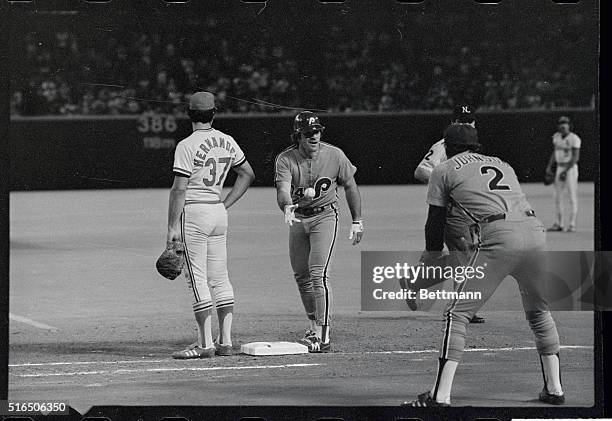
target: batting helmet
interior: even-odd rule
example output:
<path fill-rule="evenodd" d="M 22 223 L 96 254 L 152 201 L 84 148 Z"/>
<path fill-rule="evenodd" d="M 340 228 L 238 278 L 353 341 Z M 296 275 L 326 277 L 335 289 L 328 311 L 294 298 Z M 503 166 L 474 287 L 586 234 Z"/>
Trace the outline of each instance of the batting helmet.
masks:
<path fill-rule="evenodd" d="M 460 105 L 454 106 L 453 115 L 453 121 L 457 121 L 460 123 L 470 124 L 475 122 L 475 111 L 471 106 L 464 104 Z"/>
<path fill-rule="evenodd" d="M 322 130 L 326 127 L 320 124 L 318 116 L 312 112 L 308 111 L 304 111 L 296 115 L 293 126 L 295 132 L 301 133 L 306 132 L 317 130 Z"/>
<path fill-rule="evenodd" d="M 450 124 L 444 132 L 444 138 L 445 144 L 455 146 L 468 146 L 477 149 L 481 146 L 478 140 L 477 130 L 472 126 L 464 124 Z"/>

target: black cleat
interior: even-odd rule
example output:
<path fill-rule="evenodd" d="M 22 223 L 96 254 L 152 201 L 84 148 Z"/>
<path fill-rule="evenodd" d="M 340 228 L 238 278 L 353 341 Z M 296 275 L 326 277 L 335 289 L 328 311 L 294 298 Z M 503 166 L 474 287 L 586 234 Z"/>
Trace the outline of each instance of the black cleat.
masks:
<path fill-rule="evenodd" d="M 544 387 L 544 389 L 540 392 L 539 396 L 539 400 L 542 402 L 547 403 L 553 405 L 563 405 L 565 402 L 565 398 L 564 394 L 558 395 L 549 393 L 546 387 Z"/>
<path fill-rule="evenodd" d="M 404 300 L 408 306 L 412 311 L 416 311 L 417 309 L 417 304 L 416 299 L 412 299 L 408 297 Z M 408 285 L 408 280 L 404 278 L 399 278 L 399 283 L 401 288 L 407 291 L 411 290 Z"/>
<path fill-rule="evenodd" d="M 450 404 L 438 402 L 431 396 L 431 392 L 429 391 L 422 394 L 418 395 L 417 399 L 413 401 L 407 401 L 402 403 L 401 406 L 416 407 L 449 407 Z"/>
<path fill-rule="evenodd" d="M 484 323 L 485 321 L 486 320 L 482 317 L 477 315 L 475 315 L 471 318 L 469 323 L 479 324 L 480 323 Z"/>

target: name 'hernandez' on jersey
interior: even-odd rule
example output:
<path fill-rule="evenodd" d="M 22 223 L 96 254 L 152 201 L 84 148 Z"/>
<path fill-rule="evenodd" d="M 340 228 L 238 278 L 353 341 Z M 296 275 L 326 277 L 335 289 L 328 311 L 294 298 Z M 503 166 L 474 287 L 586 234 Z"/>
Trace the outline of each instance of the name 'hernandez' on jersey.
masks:
<path fill-rule="evenodd" d="M 428 185 L 427 204 L 444 207 L 452 202 L 462 209 L 475 222 L 489 216 L 503 213 L 507 215 L 509 220 L 514 217 L 523 218 L 526 211 L 532 210 L 521 188 L 514 170 L 510 165 L 498 158 L 470 152 L 463 152 L 452 157 L 434 168 Z"/>
<path fill-rule="evenodd" d="M 291 183 L 291 195 L 293 203 L 306 207 L 315 207 L 324 206 L 338 201 L 337 190 L 337 185 L 342 184 L 352 178 L 356 172 L 356 168 L 349 160 L 341 149 L 325 142 L 320 142 L 320 148 L 318 156 L 314 159 L 309 159 L 301 154 L 296 144 L 279 153 L 275 162 L 275 183 L 282 181 Z M 311 202 L 304 197 L 304 191 L 310 187 L 314 188 L 315 195 Z"/>
<path fill-rule="evenodd" d="M 196 130 L 190 136 L 179 142 L 176 148 L 173 169 L 174 173 L 182 176 L 189 177 L 185 200 L 185 204 L 200 203 L 221 203 L 221 192 L 230 167 L 235 167 L 244 163 L 246 158 L 243 152 L 233 137 L 213 128 Z"/>

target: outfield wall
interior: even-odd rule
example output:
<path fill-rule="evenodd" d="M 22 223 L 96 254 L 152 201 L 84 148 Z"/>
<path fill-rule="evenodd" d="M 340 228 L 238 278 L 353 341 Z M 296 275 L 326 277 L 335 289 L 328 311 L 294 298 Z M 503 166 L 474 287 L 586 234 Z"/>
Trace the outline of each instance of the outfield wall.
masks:
<path fill-rule="evenodd" d="M 11 119 L 10 134 L 10 185 L 12 190 L 169 187 L 172 182 L 172 161 L 175 144 L 189 134 L 191 129 L 189 121 L 171 116 L 150 114 L 141 116 L 67 117 L 32 117 Z M 341 147 L 358 168 L 356 179 L 361 184 L 397 184 L 414 183 L 414 169 L 431 144 L 440 139 L 443 131 L 450 119 L 450 114 L 432 113 L 355 113 L 351 114 L 321 114 L 321 121 L 326 127 L 323 140 Z M 594 180 L 599 162 L 598 120 L 595 110 L 577 110 L 559 111 L 488 112 L 479 114 L 477 125 L 484 153 L 495 155 L 507 161 L 514 167 L 522 182 L 541 181 L 546 164 L 552 150 L 551 139 L 559 115 L 569 115 L 575 123 L 575 130 L 583 140 L 579 175 L 582 181 Z M 215 127 L 232 135 L 241 145 L 256 173 L 256 185 L 273 185 L 273 163 L 275 155 L 289 144 L 289 135 L 292 125 L 292 115 L 226 115 L 215 118 Z"/>

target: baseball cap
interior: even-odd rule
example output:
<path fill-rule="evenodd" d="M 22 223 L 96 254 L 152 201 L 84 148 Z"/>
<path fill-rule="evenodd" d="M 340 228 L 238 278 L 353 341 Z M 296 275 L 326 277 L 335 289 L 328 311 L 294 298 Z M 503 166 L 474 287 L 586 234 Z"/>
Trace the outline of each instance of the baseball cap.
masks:
<path fill-rule="evenodd" d="M 462 123 L 470 123 L 475 121 L 475 110 L 470 106 L 466 104 L 461 104 L 454 107 L 453 112 L 453 121 L 458 120 Z"/>
<path fill-rule="evenodd" d="M 446 129 L 444 133 L 444 140 L 446 144 L 451 145 L 470 145 L 480 147 L 480 143 L 478 141 L 478 135 L 477 130 L 473 127 L 469 125 L 465 125 L 451 124 Z"/>
<path fill-rule="evenodd" d="M 215 108 L 215 99 L 212 93 L 208 92 L 200 91 L 202 92 L 197 92 L 191 95 L 189 102 L 189 110 L 207 111 Z"/>
<path fill-rule="evenodd" d="M 561 116 L 558 120 L 558 124 L 563 124 L 565 123 L 570 124 L 571 122 L 569 117 L 565 116 Z"/>

